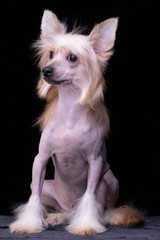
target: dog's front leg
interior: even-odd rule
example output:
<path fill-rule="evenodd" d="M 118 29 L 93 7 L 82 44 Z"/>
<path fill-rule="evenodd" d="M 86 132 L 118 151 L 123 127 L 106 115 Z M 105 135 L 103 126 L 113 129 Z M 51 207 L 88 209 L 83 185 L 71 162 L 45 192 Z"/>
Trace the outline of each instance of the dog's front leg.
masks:
<path fill-rule="evenodd" d="M 35 158 L 33 165 L 32 176 L 32 183 L 31 185 L 32 193 L 27 203 L 17 208 L 15 212 L 17 213 L 17 220 L 10 225 L 10 228 L 11 232 L 16 233 L 34 233 L 41 232 L 44 228 L 45 224 L 44 217 L 46 213 L 45 209 L 42 205 L 40 201 L 40 196 L 42 188 L 45 175 L 47 160 L 48 162 L 48 157 L 47 157 L 43 154 L 38 154 Z"/>
<path fill-rule="evenodd" d="M 95 193 L 96 189 L 102 170 L 102 156 L 98 156 L 95 160 L 94 156 L 92 156 L 88 158 L 89 165 L 88 174 L 88 178 L 87 189 L 82 198 L 80 199 L 71 216 L 71 220 L 70 224 L 67 228 L 67 230 L 73 234 L 80 235 L 92 234 L 99 233 L 106 231 L 106 228 L 102 225 L 101 221 L 101 217 L 102 209 L 100 204 L 96 199 L 96 195 Z"/>

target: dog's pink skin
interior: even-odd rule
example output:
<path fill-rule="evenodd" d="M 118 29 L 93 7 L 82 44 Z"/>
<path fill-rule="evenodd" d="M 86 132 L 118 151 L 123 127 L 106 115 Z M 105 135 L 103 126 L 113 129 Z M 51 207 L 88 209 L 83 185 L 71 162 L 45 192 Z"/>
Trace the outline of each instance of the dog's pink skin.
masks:
<path fill-rule="evenodd" d="M 43 204 L 48 207 L 55 210 L 69 211 L 73 206 L 76 200 L 82 196 L 87 191 L 90 193 L 96 193 L 97 199 L 102 205 L 106 209 L 114 206 L 116 200 L 118 195 L 118 182 L 109 168 L 109 165 L 106 160 L 106 153 L 104 139 L 104 130 L 102 126 L 95 124 L 91 114 L 88 113 L 88 108 L 77 103 L 76 102 L 79 97 L 80 91 L 70 82 L 58 86 L 58 92 L 59 96 L 55 111 L 54 112 L 54 120 L 49 121 L 42 133 L 39 148 L 39 152 L 35 159 L 33 166 L 32 185 L 31 183 L 32 195 L 41 194 L 41 199 Z M 52 156 L 55 169 L 54 176 L 54 180 L 44 180 L 46 165 L 50 156 Z"/>

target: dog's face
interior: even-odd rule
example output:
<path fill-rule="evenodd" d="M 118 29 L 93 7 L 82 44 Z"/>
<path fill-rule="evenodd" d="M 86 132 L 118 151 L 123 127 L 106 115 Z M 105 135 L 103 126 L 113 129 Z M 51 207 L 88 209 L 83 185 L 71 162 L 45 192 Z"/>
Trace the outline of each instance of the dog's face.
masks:
<path fill-rule="evenodd" d="M 90 106 L 93 106 L 95 101 L 103 97 L 103 88 L 105 84 L 103 76 L 103 69 L 113 52 L 113 49 L 118 20 L 117 18 L 112 18 L 100 23 L 95 26 L 89 35 L 83 35 L 74 30 L 69 33 L 66 30 L 66 26 L 58 20 L 57 16 L 52 12 L 48 10 L 45 10 L 42 20 L 40 40 L 34 43 L 40 57 L 39 65 L 41 70 L 41 77 L 38 86 L 38 93 L 40 97 L 47 97 L 47 94 L 51 88 L 52 90 L 54 85 L 64 85 L 73 84 L 80 89 L 81 95 L 78 103 L 85 104 L 87 101 Z"/>
<path fill-rule="evenodd" d="M 42 69 L 44 79 L 50 84 L 59 85 L 63 83 L 64 84 L 66 84 L 72 81 L 77 70 L 79 64 L 79 60 L 76 54 L 70 53 L 66 50 L 65 49 L 62 51 L 58 51 L 58 52 L 51 50 L 49 53 L 49 57 L 51 61 L 53 59 L 50 64 Z"/>
<path fill-rule="evenodd" d="M 87 75 L 84 73 L 89 71 L 88 70 L 86 64 L 86 60 L 91 53 L 93 58 L 91 62 L 96 60 L 94 52 L 92 48 L 86 39 L 86 36 L 85 36 L 78 34 L 72 34 L 68 33 L 66 34 L 57 34 L 55 35 L 53 41 L 51 38 L 50 41 L 51 47 L 45 52 L 45 56 L 42 69 L 43 77 L 46 82 L 50 84 L 56 85 L 65 84 L 78 81 L 78 79 L 82 79 L 82 76 Z M 87 63 L 90 62 L 88 58 Z"/>

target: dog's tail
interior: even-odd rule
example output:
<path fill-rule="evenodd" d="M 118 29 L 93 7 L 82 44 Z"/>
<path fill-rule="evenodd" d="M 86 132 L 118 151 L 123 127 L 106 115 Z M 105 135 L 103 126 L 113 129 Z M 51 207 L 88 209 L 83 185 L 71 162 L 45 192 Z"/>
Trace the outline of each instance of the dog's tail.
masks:
<path fill-rule="evenodd" d="M 130 206 L 125 205 L 118 208 L 115 208 L 107 210 L 104 215 L 104 224 L 117 225 L 122 225 L 128 227 L 134 226 L 139 224 L 145 222 L 145 214 L 137 209 Z"/>

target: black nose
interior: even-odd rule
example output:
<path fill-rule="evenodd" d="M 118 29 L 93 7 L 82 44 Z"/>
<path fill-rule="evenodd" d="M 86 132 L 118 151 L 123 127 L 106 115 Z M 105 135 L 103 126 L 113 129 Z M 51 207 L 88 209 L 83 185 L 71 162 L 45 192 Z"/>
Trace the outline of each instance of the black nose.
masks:
<path fill-rule="evenodd" d="M 53 67 L 47 67 L 43 68 L 42 72 L 43 72 L 44 77 L 51 77 L 53 74 Z"/>

